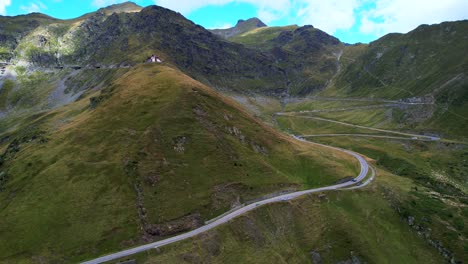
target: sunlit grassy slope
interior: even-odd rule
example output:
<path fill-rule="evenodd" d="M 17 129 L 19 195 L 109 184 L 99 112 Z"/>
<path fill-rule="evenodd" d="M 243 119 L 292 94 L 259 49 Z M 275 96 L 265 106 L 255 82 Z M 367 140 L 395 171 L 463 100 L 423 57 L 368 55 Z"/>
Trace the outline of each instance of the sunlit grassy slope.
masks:
<path fill-rule="evenodd" d="M 371 263 L 443 263 L 444 261 L 432 248 L 416 235 L 406 223 L 402 222 L 388 202 L 396 197 L 405 199 L 398 190 L 402 186 L 410 190 L 411 182 L 379 170 L 380 176 L 374 184 L 363 191 L 346 191 L 313 195 L 286 203 L 280 203 L 259 208 L 235 220 L 229 225 L 223 226 L 192 239 L 135 256 L 130 257 L 142 263 L 207 263 L 333 263 L 357 261 Z"/>
<path fill-rule="evenodd" d="M 164 66 L 142 65 L 129 71 L 99 92 L 91 95 L 92 109 L 88 97 L 70 105 L 30 117 L 19 130 L 11 134 L 3 145 L 5 162 L 0 169 L 9 176 L 0 193 L 0 260 L 14 262 L 20 261 L 29 262 L 39 259 L 49 262 L 67 262 L 81 260 L 144 242 L 142 238 L 153 239 L 144 232 L 145 224 L 160 224 L 189 215 L 198 215 L 201 220 L 209 219 L 229 209 L 232 205 L 285 189 L 301 189 L 331 184 L 343 177 L 358 173 L 358 164 L 351 157 L 319 147 L 304 146 L 265 126 L 251 117 L 233 102 L 176 70 Z M 15 138 L 19 143 L 19 153 L 10 146 Z M 142 210 L 146 212 L 144 221 L 140 219 Z"/>
<path fill-rule="evenodd" d="M 360 238 L 369 239 L 371 245 L 366 245 L 366 251 L 357 245 L 358 238 L 353 239 L 341 249 L 352 251 L 357 255 L 367 254 L 372 246 L 376 246 L 370 262 L 386 262 L 377 260 L 386 249 L 400 247 L 407 242 L 411 244 L 403 247 L 408 248 L 416 244 L 407 239 L 397 246 L 390 236 L 402 233 L 406 237 L 416 234 L 428 245 L 433 245 L 433 250 L 449 259 L 460 260 L 467 259 L 467 220 L 468 213 L 466 205 L 468 154 L 466 145 L 461 141 L 457 143 L 437 142 L 428 142 L 382 138 L 343 136 L 332 137 L 310 137 L 309 140 L 356 151 L 374 160 L 378 170 L 377 181 L 370 186 L 373 191 L 366 192 L 366 199 L 361 193 L 353 194 L 336 194 L 340 196 L 346 196 L 346 201 L 353 200 L 359 197 L 364 199 L 358 204 L 332 202 L 344 212 L 340 221 L 346 222 L 350 219 L 358 219 L 365 216 L 368 221 L 363 220 L 368 228 L 373 230 L 371 235 L 361 233 Z M 406 131 L 416 133 L 436 133 L 447 139 L 451 139 L 451 135 L 426 126 L 421 121 L 415 122 L 425 116 L 420 113 L 432 111 L 433 105 L 398 105 L 386 106 L 371 99 L 367 101 L 332 101 L 328 99 L 311 98 L 307 99 L 291 99 L 280 107 L 275 107 L 276 111 L 299 111 L 294 115 L 274 116 L 272 123 L 282 130 L 298 135 L 337 134 L 370 134 L 380 136 L 397 136 L 393 134 L 302 117 L 323 117 L 334 120 L 376 128 L 384 128 L 395 131 Z M 266 119 L 271 118 L 271 107 L 275 106 L 269 99 L 254 100 L 259 106 L 252 104 L 252 100 L 245 102 L 249 110 L 255 105 L 255 113 Z M 419 250 L 413 247 L 410 259 L 406 253 L 396 256 L 389 256 L 386 261 L 410 263 L 429 262 L 413 253 Z M 283 248 L 275 247 L 275 254 L 292 262 L 301 262 L 293 258 L 289 258 L 291 253 Z M 171 261 L 183 255 L 176 251 L 164 252 L 164 256 Z M 379 238 L 379 233 L 383 231 L 385 226 L 392 226 L 392 233 L 385 236 L 385 241 Z M 217 260 L 227 260 L 232 253 L 223 252 L 219 257 L 210 257 Z M 352 234 L 360 233 L 361 229 L 346 224 Z M 329 256 L 323 258 L 325 263 L 334 263 L 339 260 Z M 308 247 L 302 254 L 310 253 L 314 245 L 305 243 Z M 379 204 L 380 210 L 369 209 L 374 202 Z M 358 108 L 377 104 L 380 108 Z M 396 216 L 399 221 L 391 223 L 391 219 Z M 193 254 L 206 254 L 192 249 Z M 373 225 L 379 226 L 378 230 L 371 229 Z M 334 235 L 329 234 L 320 239 L 325 239 Z M 329 224 L 333 221 L 328 218 L 324 220 Z M 323 110 L 323 112 L 299 112 Z M 333 225 L 332 230 L 342 228 Z M 388 211 L 381 210 L 389 207 L 393 209 Z M 313 212 L 307 210 L 305 217 Z M 337 109 L 347 109 L 340 111 L 333 111 Z M 340 239 L 335 238 L 335 244 Z"/>
<path fill-rule="evenodd" d="M 468 60 L 466 56 L 461 56 L 468 47 L 466 36 L 468 29 L 468 21 L 464 20 L 431 25 L 422 25 L 406 34 L 389 34 L 371 43 L 367 46 L 353 46 L 345 48 L 341 62 L 342 70 L 329 88 L 321 92 L 322 96 L 355 97 L 371 97 L 391 99 L 396 99 L 425 96 L 433 99 L 435 111 L 431 117 L 421 123 L 420 127 L 438 130 L 455 137 L 466 137 L 466 131 L 468 127 L 468 120 L 465 116 L 468 112 L 468 94 L 467 84 Z"/>
<path fill-rule="evenodd" d="M 295 25 L 290 26 L 276 27 L 264 27 L 253 29 L 242 34 L 230 38 L 231 41 L 243 44 L 249 47 L 262 48 L 273 48 L 275 43 L 271 42 L 276 38 L 283 32 L 287 31 L 291 32 L 299 27 Z"/>

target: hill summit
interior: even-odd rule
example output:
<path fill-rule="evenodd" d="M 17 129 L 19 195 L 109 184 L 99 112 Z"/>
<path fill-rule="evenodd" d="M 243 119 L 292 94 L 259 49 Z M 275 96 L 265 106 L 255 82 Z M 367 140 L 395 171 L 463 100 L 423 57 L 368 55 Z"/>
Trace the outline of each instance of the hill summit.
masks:
<path fill-rule="evenodd" d="M 123 3 L 111 5 L 104 8 L 101 8 L 100 11 L 104 11 L 107 15 L 111 15 L 113 13 L 127 13 L 138 12 L 142 10 L 144 8 L 133 2 L 128 1 Z"/>
<path fill-rule="evenodd" d="M 243 19 L 238 20 L 236 26 L 230 28 L 224 29 L 217 29 L 211 30 L 211 32 L 223 38 L 228 39 L 235 36 L 240 35 L 247 32 L 257 28 L 266 27 L 268 26 L 258 18 L 254 17 L 247 20 L 241 20 Z"/>

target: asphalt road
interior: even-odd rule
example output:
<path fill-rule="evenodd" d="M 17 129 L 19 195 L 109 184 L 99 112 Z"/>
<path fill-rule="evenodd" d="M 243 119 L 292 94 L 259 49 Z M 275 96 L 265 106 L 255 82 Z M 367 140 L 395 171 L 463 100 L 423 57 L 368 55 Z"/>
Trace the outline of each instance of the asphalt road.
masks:
<path fill-rule="evenodd" d="M 317 143 L 310 142 L 294 135 L 293 137 L 307 144 L 317 145 L 336 150 L 346 153 L 354 157 L 359 161 L 361 169 L 358 175 L 353 180 L 339 184 L 325 187 L 301 191 L 281 195 L 263 200 L 244 206 L 209 223 L 201 227 L 186 233 L 181 234 L 167 239 L 129 249 L 94 259 L 89 261 L 83 262 L 83 264 L 94 264 L 101 263 L 125 257 L 151 249 L 160 247 L 193 237 L 226 223 L 239 216 L 255 209 L 261 206 L 277 202 L 287 201 L 305 195 L 318 192 L 342 189 L 353 186 L 352 188 L 361 188 L 368 184 L 373 179 L 373 175 L 368 181 L 360 185 L 355 185 L 364 179 L 368 173 L 369 169 L 369 166 L 365 159 L 360 155 L 354 152 L 347 150 Z"/>

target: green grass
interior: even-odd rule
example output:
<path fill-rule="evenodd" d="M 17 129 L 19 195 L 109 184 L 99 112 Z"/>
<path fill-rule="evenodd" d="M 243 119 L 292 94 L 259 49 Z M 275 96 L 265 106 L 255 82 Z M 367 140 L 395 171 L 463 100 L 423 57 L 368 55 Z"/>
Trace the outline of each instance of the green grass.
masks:
<path fill-rule="evenodd" d="M 397 214 L 406 223 L 410 217 L 414 217 L 416 225 L 420 226 L 426 231 L 431 230 L 429 236 L 433 241 L 439 241 L 442 245 L 453 253 L 457 259 L 466 259 L 466 223 L 467 215 L 464 209 L 467 202 L 465 197 L 468 190 L 466 185 L 467 151 L 466 145 L 440 142 L 423 142 L 402 140 L 347 137 L 316 137 L 309 140 L 348 149 L 353 150 L 375 160 L 376 165 L 382 169 L 377 179 L 384 184 L 383 188 L 387 202 L 394 210 L 392 214 Z M 314 113 L 313 115 L 356 124 L 373 127 L 381 127 L 403 131 L 411 127 L 411 132 L 438 131 L 433 128 L 424 127 L 424 122 L 417 123 L 412 126 L 407 126 L 408 116 L 413 111 L 422 110 L 414 106 L 403 109 L 389 108 L 393 113 L 389 116 L 386 109 L 361 109 L 338 112 Z M 322 121 L 302 118 L 297 116 L 277 116 L 277 125 L 281 130 L 296 134 L 357 133 L 384 135 L 386 134 L 365 129 L 357 129 L 350 127 Z M 312 109 L 321 109 L 325 110 L 339 107 L 338 102 L 320 102 L 306 100 L 299 102 L 292 102 L 285 105 L 284 109 L 291 111 L 300 111 Z M 354 217 L 356 208 L 348 210 L 348 206 L 342 205 L 343 219 Z M 354 102 L 343 102 L 343 107 L 360 106 Z M 350 242 L 351 246 L 359 238 L 355 238 Z M 391 173 L 398 176 L 387 177 Z M 362 237 L 372 237 L 372 235 L 362 235 Z M 383 243 L 378 239 L 376 243 Z"/>
<path fill-rule="evenodd" d="M 460 139 L 466 138 L 466 133 L 462 132 L 468 128 L 468 122 L 466 118 L 468 97 L 466 86 L 468 81 L 464 73 L 468 71 L 468 62 L 465 57 L 460 57 L 460 51 L 467 48 L 466 41 L 463 40 L 464 34 L 468 29 L 468 21 L 459 21 L 455 22 L 447 22 L 431 26 L 423 25 L 406 34 L 390 34 L 366 46 L 361 46 L 345 49 L 342 62 L 342 70 L 330 87 L 320 92 L 320 96 L 355 97 L 371 97 L 393 99 L 427 96 L 434 98 L 436 105 L 434 114 L 419 124 L 418 129 L 428 129 L 440 131 L 447 135 Z"/>
<path fill-rule="evenodd" d="M 299 27 L 296 25 L 289 25 L 291 26 L 275 27 L 263 27 L 254 29 L 242 34 L 233 37 L 228 40 L 245 45 L 249 47 L 261 48 L 263 49 L 272 48 L 275 44 L 271 41 L 279 36 L 281 32 L 288 31 L 293 31 Z"/>
<path fill-rule="evenodd" d="M 263 125 L 243 111 L 237 104 L 175 70 L 155 65 L 142 65 L 131 70 L 101 92 L 102 100 L 93 111 L 89 109 L 89 98 L 26 120 L 9 136 L 16 137 L 27 127 L 46 131 L 47 143 L 35 140 L 21 144 L 19 153 L 1 168 L 11 176 L 0 194 L 0 235 L 0 257 L 2 261 L 31 262 L 35 259 L 42 259 L 47 262 L 73 262 L 90 258 L 141 243 L 142 232 L 137 207 L 137 196 L 134 187 L 139 181 L 143 195 L 142 199 L 149 223 L 160 223 L 198 212 L 204 221 L 227 210 L 238 197 L 241 202 L 284 189 L 301 189 L 332 184 L 344 176 L 357 174 L 358 164 L 352 157 L 319 147 L 304 146 Z M 215 190 L 227 184 L 241 187 L 232 190 L 233 197 Z M 186 138 L 182 152 L 175 149 L 179 138 Z M 156 185 L 148 181 L 151 175 L 157 178 Z"/>
<path fill-rule="evenodd" d="M 204 262 L 219 263 L 313 263 L 311 252 L 319 253 L 324 263 L 333 263 L 349 260 L 354 256 L 365 262 L 388 263 L 440 263 L 444 260 L 427 244 L 423 241 L 396 215 L 380 189 L 388 183 L 380 182 L 364 191 L 350 192 L 345 191 L 329 193 L 321 199 L 317 194 L 285 203 L 279 203 L 262 207 L 236 219 L 225 225 L 191 239 L 144 253 L 126 258 L 135 259 L 142 263 L 162 262 L 167 263 L 179 263 L 184 260 L 196 260 Z"/>
<path fill-rule="evenodd" d="M 337 109 L 354 107 L 374 105 L 379 105 L 382 103 L 375 103 L 355 101 L 337 101 L 329 100 L 313 99 L 309 99 L 305 98 L 296 102 L 293 101 L 286 104 L 284 108 L 284 112 L 304 111 L 311 110 L 324 110 Z"/>
<path fill-rule="evenodd" d="M 395 108 L 378 108 L 374 109 L 358 109 L 347 111 L 332 112 L 314 113 L 314 115 L 320 117 L 333 120 L 339 120 L 339 121 L 356 125 L 366 126 L 374 128 L 387 129 L 393 129 L 398 130 L 398 124 L 392 119 L 393 113 Z"/>
<path fill-rule="evenodd" d="M 93 75 L 86 71 L 71 81 L 69 91 L 99 87 L 98 79 L 105 79 L 102 92 L 89 91 L 79 102 L 49 111 L 45 104 L 48 95 L 63 73 L 56 75 L 41 73 L 27 75 L 25 68 L 17 67 L 20 76 L 16 85 L 7 82 L 0 93 L 0 106 L 7 107 L 11 101 L 17 108 L 0 122 L 0 135 L 11 137 L 0 145 L 3 152 L 14 139 L 21 139 L 20 150 L 0 168 L 9 178 L 3 177 L 0 195 L 0 262 L 76 262 L 144 243 L 143 227 L 138 215 L 136 186 L 140 186 L 148 223 L 156 224 L 198 213 L 204 221 L 223 212 L 237 201 L 244 202 L 278 190 L 308 188 L 332 184 L 342 177 L 357 174 L 357 163 L 348 156 L 316 147 L 307 147 L 292 141 L 251 117 L 237 104 L 175 70 L 153 65 L 143 65 L 133 69 Z M 420 28 L 406 35 L 391 34 L 369 45 L 344 46 L 313 28 L 267 28 L 250 32 L 236 40 L 248 46 L 268 50 L 276 46 L 275 55 L 268 55 L 220 41 L 178 16 L 150 8 L 145 11 L 145 28 L 142 20 L 121 14 L 104 24 L 90 41 L 82 30 L 62 49 L 65 61 L 76 63 L 75 52 L 94 51 L 90 63 L 113 64 L 123 62 L 141 62 L 152 52 L 161 55 L 167 63 L 177 65 L 202 81 L 223 88 L 228 87 L 236 91 L 284 92 L 286 85 L 291 95 L 318 92 L 324 96 L 380 98 L 393 99 L 416 96 L 434 96 L 436 103 L 433 116 L 420 122 L 409 119 L 411 112 L 394 109 L 391 116 L 383 109 L 325 113 L 320 116 L 357 124 L 443 133 L 451 137 L 466 139 L 467 124 L 466 59 L 458 53 L 467 49 L 463 36 L 467 22 L 456 22 Z M 466 146 L 435 142 L 431 143 L 361 138 L 316 138 L 321 142 L 357 151 L 373 159 L 380 169 L 376 183 L 363 191 L 332 193 L 324 200 L 306 198 L 286 204 L 278 204 L 261 208 L 199 238 L 163 248 L 161 254 L 142 257 L 151 262 L 180 263 L 183 259 L 205 262 L 310 262 L 310 250 L 318 251 L 326 262 L 334 263 L 351 258 L 351 252 L 364 261 L 382 263 L 441 263 L 440 256 L 406 224 L 410 216 L 436 240 L 455 253 L 458 259 L 466 259 L 467 179 Z M 18 34 L 27 36 L 16 50 L 16 56 L 51 55 L 58 45 L 57 38 L 73 28 L 69 21 L 62 26 L 49 24 L 57 21 L 38 14 L 15 18 L 0 18 L 7 40 L 1 48 L 3 56 L 15 47 Z M 357 129 L 320 121 L 278 116 L 278 126 L 285 131 L 300 134 L 335 133 L 375 133 L 365 129 Z M 286 104 L 285 110 L 301 110 L 366 105 L 360 102 L 301 102 Z M 247 103 L 255 108 L 262 119 L 270 120 L 272 113 L 283 107 L 276 102 L 251 100 Z M 50 29 L 50 44 L 40 49 L 34 43 L 36 36 Z M 335 77 L 336 53 L 342 49 L 341 73 Z M 281 32 L 290 32 L 292 37 L 285 43 L 274 42 Z M 151 39 L 133 32 L 135 28 L 151 31 Z M 101 39 L 110 35 L 116 38 L 108 45 L 100 46 Z M 278 68 L 283 68 L 291 82 L 289 86 Z M 95 109 L 88 107 L 91 98 L 98 103 Z M 332 77 L 330 86 L 322 90 Z M 170 24 L 157 23 L 162 19 Z M 193 45 L 185 45 L 188 38 Z"/>
<path fill-rule="evenodd" d="M 276 119 L 278 122 L 278 127 L 283 130 L 293 134 L 300 135 L 328 134 L 341 134 L 339 133 L 348 134 L 363 134 L 388 135 L 381 132 L 360 128 L 351 127 L 333 123 L 320 120 L 310 119 L 298 116 L 277 116 Z"/>
<path fill-rule="evenodd" d="M 465 169 L 468 165 L 465 158 L 468 154 L 467 149 L 459 146 L 441 143 L 403 142 L 383 140 L 351 139 L 342 138 L 338 139 L 332 139 L 320 138 L 315 140 L 326 144 L 330 144 L 359 152 L 375 160 L 377 165 L 395 174 L 413 180 L 413 189 L 401 193 L 397 205 L 399 214 L 403 217 L 414 216 L 419 224 L 432 230 L 431 237 L 441 242 L 444 246 L 449 248 L 460 259 L 467 255 L 463 248 L 467 235 L 465 226 L 466 216 L 461 208 L 465 207 L 467 202 L 465 198 L 467 190 L 466 181 L 468 176 Z M 402 191 L 396 189 L 397 193 Z"/>
<path fill-rule="evenodd" d="M 6 110 L 6 109 L 8 105 L 8 98 L 10 94 L 10 92 L 14 89 L 15 83 L 14 81 L 10 80 L 5 80 L 3 83 L 3 84 L 0 91 L 0 110 Z"/>

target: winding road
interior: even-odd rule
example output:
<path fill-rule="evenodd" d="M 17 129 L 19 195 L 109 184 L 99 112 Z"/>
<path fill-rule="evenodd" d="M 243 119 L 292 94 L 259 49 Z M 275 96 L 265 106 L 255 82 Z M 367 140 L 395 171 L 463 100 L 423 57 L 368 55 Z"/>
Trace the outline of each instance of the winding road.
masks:
<path fill-rule="evenodd" d="M 337 190 L 355 189 L 364 187 L 371 182 L 375 175 L 375 170 L 371 168 L 372 172 L 371 177 L 365 182 L 359 185 L 365 178 L 369 171 L 370 166 L 362 156 L 352 151 L 317 143 L 314 143 L 297 136 L 292 136 L 296 139 L 307 144 L 325 147 L 331 149 L 349 154 L 358 160 L 360 165 L 360 172 L 355 178 L 349 181 L 335 185 L 280 195 L 243 206 L 229 213 L 214 220 L 210 221 L 206 225 L 188 232 L 166 239 L 140 246 L 104 256 L 84 262 L 82 264 L 97 264 L 129 256 L 138 253 L 170 244 L 193 237 L 219 226 L 226 223 L 235 218 L 250 211 L 254 210 L 258 207 L 268 204 L 291 200 L 301 196 L 313 193 L 326 191 Z"/>

